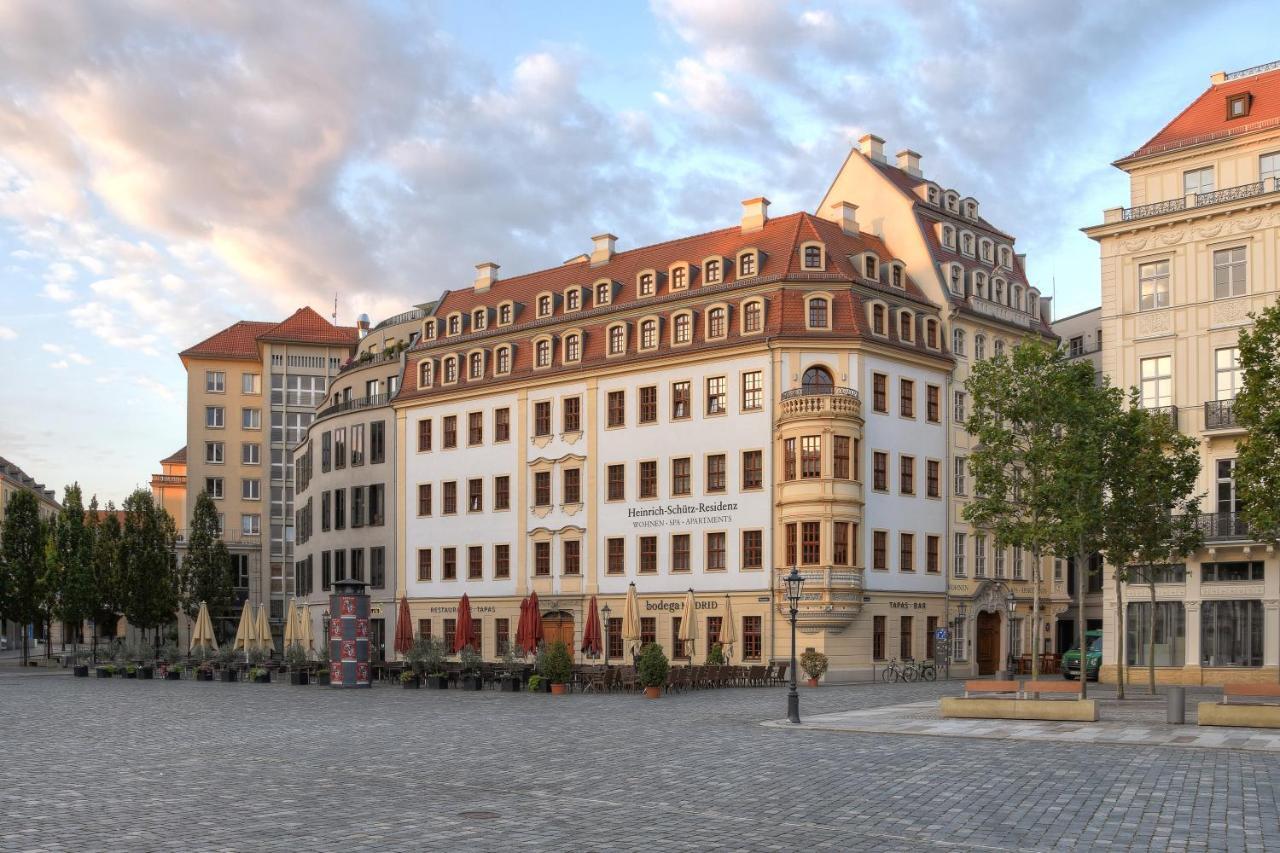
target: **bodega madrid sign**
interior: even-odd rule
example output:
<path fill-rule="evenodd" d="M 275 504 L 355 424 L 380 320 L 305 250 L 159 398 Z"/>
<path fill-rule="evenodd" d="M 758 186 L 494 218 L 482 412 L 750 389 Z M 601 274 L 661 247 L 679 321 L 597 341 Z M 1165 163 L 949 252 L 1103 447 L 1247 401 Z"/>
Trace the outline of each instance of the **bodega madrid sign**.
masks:
<path fill-rule="evenodd" d="M 738 510 L 738 503 L 721 501 L 719 502 L 675 503 L 663 505 L 627 508 L 627 516 L 635 528 L 642 529 L 729 525 L 734 522 L 734 515 Z"/>

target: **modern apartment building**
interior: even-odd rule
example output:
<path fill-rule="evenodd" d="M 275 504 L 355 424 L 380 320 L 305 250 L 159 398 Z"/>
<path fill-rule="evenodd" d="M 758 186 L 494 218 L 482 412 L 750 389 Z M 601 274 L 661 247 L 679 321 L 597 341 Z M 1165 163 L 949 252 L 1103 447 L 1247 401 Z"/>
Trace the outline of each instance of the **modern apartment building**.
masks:
<path fill-rule="evenodd" d="M 1144 582 L 1125 589 L 1128 662 L 1145 666 L 1147 626 L 1154 620 L 1159 679 L 1193 684 L 1254 679 L 1275 681 L 1280 657 L 1280 559 L 1241 522 L 1232 469 L 1241 432 L 1232 415 L 1232 401 L 1242 382 L 1236 342 L 1251 313 L 1276 302 L 1280 195 L 1280 62 L 1227 74 L 1213 74 L 1209 88 L 1140 148 L 1113 164 L 1130 175 L 1130 206 L 1105 210 L 1103 223 L 1084 230 L 1098 242 L 1101 254 L 1103 366 L 1115 385 L 1140 387 L 1143 406 L 1164 412 L 1185 433 L 1199 439 L 1203 464 L 1198 488 L 1203 494 L 1201 523 L 1206 545 L 1182 563 L 1158 570 L 1154 605 Z M 1120 632 L 1113 623 L 1113 584 L 1106 583 L 1104 679 L 1114 678 Z"/>
<path fill-rule="evenodd" d="M 350 358 L 357 341 L 356 328 L 335 326 L 306 306 L 281 323 L 240 321 L 179 354 L 188 373 L 187 406 L 187 516 L 199 493 L 206 490 L 218 505 L 224 540 L 236 564 L 238 598 L 268 603 L 271 620 L 278 625 L 283 619 L 286 598 L 294 593 L 294 491 L 293 454 L 342 364 Z M 181 534 L 191 521 L 186 517 L 177 523 Z"/>
<path fill-rule="evenodd" d="M 399 389 L 406 350 L 415 343 L 432 303 L 386 319 L 370 330 L 363 316 L 360 325 L 362 335 L 354 357 L 340 366 L 300 448 L 295 452 L 297 541 L 294 568 L 296 593 L 311 605 L 313 636 L 324 637 L 329 594 L 334 580 L 346 578 L 366 581 L 371 599 L 370 638 L 372 660 L 384 659 L 393 652 L 388 638 L 394 638 L 398 583 L 395 565 L 398 475 L 395 453 L 397 424 L 391 401 Z"/>
<path fill-rule="evenodd" d="M 819 213 L 856 201 L 858 217 L 893 249 L 906 275 L 920 288 L 923 297 L 939 307 L 952 360 L 942 415 L 947 441 L 943 494 L 947 509 L 947 538 L 941 548 L 950 573 L 947 619 L 954 631 L 952 672 L 990 674 L 1005 669 L 1010 657 L 1061 649 L 1072 633 L 1074 619 L 1065 569 L 1045 557 L 1041 574 L 1042 638 L 1031 638 L 1034 571 L 1030 554 L 1014 548 L 998 548 L 990 533 L 970 527 L 961 514 L 973 487 L 966 463 L 974 442 L 962 426 L 971 404 L 963 387 L 972 363 L 1006 352 L 1027 336 L 1055 338 L 1049 325 L 1050 299 L 1028 280 L 1025 257 L 1015 251 L 1015 238 L 983 218 L 979 201 L 927 178 L 921 169 L 921 156 L 910 149 L 899 151 L 893 164 L 886 159 L 883 140 L 868 133 L 850 153 L 819 206 Z M 1015 601 L 1010 615 L 1009 596 Z"/>
<path fill-rule="evenodd" d="M 55 491 L 47 488 L 24 471 L 20 467 L 0 456 L 0 534 L 10 498 L 19 491 L 31 492 L 36 498 L 39 513 L 42 519 L 51 520 L 60 511 L 61 507 Z M 21 647 L 23 626 L 6 619 L 0 619 L 0 636 L 10 649 Z M 43 626 L 32 626 L 35 637 L 43 637 Z"/>

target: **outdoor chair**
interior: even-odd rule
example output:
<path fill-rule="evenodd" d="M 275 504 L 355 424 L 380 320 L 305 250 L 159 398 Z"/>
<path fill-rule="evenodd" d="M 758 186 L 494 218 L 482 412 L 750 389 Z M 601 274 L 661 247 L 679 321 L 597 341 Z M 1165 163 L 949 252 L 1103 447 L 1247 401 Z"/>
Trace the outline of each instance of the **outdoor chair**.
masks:
<path fill-rule="evenodd" d="M 774 664 L 777 668 L 773 679 L 773 683 L 781 685 L 786 684 L 789 662 L 782 662 Z"/>

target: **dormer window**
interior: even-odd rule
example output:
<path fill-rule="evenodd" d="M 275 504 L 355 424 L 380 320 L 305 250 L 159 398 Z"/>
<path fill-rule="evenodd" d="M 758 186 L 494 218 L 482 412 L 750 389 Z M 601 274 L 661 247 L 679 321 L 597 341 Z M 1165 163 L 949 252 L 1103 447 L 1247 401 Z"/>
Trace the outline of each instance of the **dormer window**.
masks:
<path fill-rule="evenodd" d="M 960 328 L 953 328 L 952 353 L 958 356 L 964 356 L 966 347 L 964 330 Z"/>
<path fill-rule="evenodd" d="M 955 245 L 955 234 L 954 229 L 949 226 L 945 225 L 942 228 L 942 242 L 945 247 L 954 249 Z"/>
<path fill-rule="evenodd" d="M 939 201 L 939 191 L 937 187 L 930 185 L 927 190 L 927 199 L 929 204 L 937 206 Z"/>
<path fill-rule="evenodd" d="M 577 311 L 581 306 L 581 291 L 576 287 L 568 290 L 565 294 L 565 309 L 571 311 Z"/>
<path fill-rule="evenodd" d="M 551 366 L 551 343 L 550 339 L 544 338 L 537 341 L 535 345 L 535 367 L 540 368 L 545 368 Z"/>
<path fill-rule="evenodd" d="M 1011 305 L 1018 310 L 1022 310 L 1022 292 L 1020 286 L 1015 284 L 1011 288 Z"/>
<path fill-rule="evenodd" d="M 984 238 L 979 241 L 979 252 L 982 260 L 989 263 L 992 258 L 992 244 L 990 240 Z"/>
<path fill-rule="evenodd" d="M 742 308 L 742 317 L 741 324 L 743 333 L 750 334 L 761 332 L 763 327 L 763 304 L 759 299 L 746 302 Z"/>
<path fill-rule="evenodd" d="M 738 277 L 741 278 L 751 277 L 756 275 L 756 256 L 754 252 L 744 252 L 738 256 Z"/>
<path fill-rule="evenodd" d="M 498 311 L 499 325 L 510 325 L 513 320 L 513 304 L 510 302 L 505 302 L 499 305 Z"/>
<path fill-rule="evenodd" d="M 1030 291 L 1027 295 L 1027 312 L 1033 315 L 1038 315 L 1038 295 Z"/>
<path fill-rule="evenodd" d="M 462 319 L 460 314 L 454 313 L 448 317 L 448 335 L 460 335 Z"/>
<path fill-rule="evenodd" d="M 967 218 L 971 219 L 976 218 L 976 206 L 974 202 L 968 201 L 970 202 L 965 202 L 963 215 Z"/>
<path fill-rule="evenodd" d="M 717 259 L 710 259 L 704 263 L 704 280 L 706 284 L 710 284 L 719 283 L 721 276 L 721 262 Z"/>
<path fill-rule="evenodd" d="M 963 232 L 961 239 L 961 250 L 963 254 L 971 256 L 974 254 L 974 240 L 973 235 L 967 232 Z"/>
<path fill-rule="evenodd" d="M 826 329 L 830 327 L 830 300 L 825 296 L 810 296 L 807 301 L 807 326 L 811 329 Z"/>
<path fill-rule="evenodd" d="M 822 248 L 818 245 L 806 245 L 803 250 L 803 265 L 805 269 L 812 270 L 821 270 L 823 266 Z"/>
<path fill-rule="evenodd" d="M 877 258 L 871 254 L 864 257 L 864 274 L 866 278 L 875 280 L 879 279 Z"/>
<path fill-rule="evenodd" d="M 892 286 L 900 289 L 904 288 L 903 269 L 900 264 L 895 263 L 891 265 L 890 281 Z"/>
<path fill-rule="evenodd" d="M 706 315 L 706 320 L 707 326 L 706 335 L 708 339 L 716 339 L 725 337 L 727 333 L 727 311 L 725 307 L 721 306 L 716 306 L 708 309 Z"/>
<path fill-rule="evenodd" d="M 887 336 L 887 311 L 885 305 L 878 303 L 874 303 L 871 308 L 872 328 L 873 333 L 882 336 Z"/>
<path fill-rule="evenodd" d="M 567 363 L 575 363 L 579 361 L 581 356 L 581 337 L 579 333 L 574 332 L 567 334 L 564 338 L 564 361 Z"/>
<path fill-rule="evenodd" d="M 424 329 L 424 335 L 427 340 L 433 340 L 436 338 L 437 330 L 437 322 L 434 318 L 426 322 Z"/>
<path fill-rule="evenodd" d="M 1010 258 L 1010 250 L 1008 247 L 1002 246 L 999 251 L 1000 262 L 1000 266 L 1007 268 L 1011 267 Z"/>
<path fill-rule="evenodd" d="M 911 312 L 902 309 L 899 313 L 899 339 L 905 342 L 910 342 L 914 340 L 914 317 Z"/>
<path fill-rule="evenodd" d="M 986 274 L 980 271 L 974 271 L 973 276 L 973 286 L 975 294 L 982 298 L 986 298 L 987 284 Z"/>
<path fill-rule="evenodd" d="M 950 265 L 949 280 L 949 285 L 951 292 L 957 295 L 962 295 L 963 291 L 962 280 L 962 267 L 957 264 Z"/>
<path fill-rule="evenodd" d="M 954 192 L 948 192 L 945 197 L 945 205 L 947 210 L 953 213 L 957 211 L 959 196 Z"/>
<path fill-rule="evenodd" d="M 495 370 L 496 374 L 503 375 L 510 373 L 511 367 L 511 348 L 508 346 L 499 347 L 496 353 L 496 363 Z"/>
<path fill-rule="evenodd" d="M 690 343 L 691 339 L 692 318 L 690 312 L 684 312 L 676 315 L 673 319 L 672 332 L 672 339 L 674 344 L 679 345 Z"/>
<path fill-rule="evenodd" d="M 657 340 L 658 320 L 650 318 L 641 321 L 639 328 L 640 332 L 639 346 L 641 350 L 653 350 L 657 348 Z"/>
<path fill-rule="evenodd" d="M 597 284 L 595 290 L 595 305 L 601 306 L 610 304 L 611 298 L 611 290 L 610 283 L 606 281 Z"/>
<path fill-rule="evenodd" d="M 670 275 L 671 282 L 670 286 L 672 290 L 681 290 L 686 289 L 688 281 L 688 270 L 685 265 L 677 266 L 671 268 Z"/>
<path fill-rule="evenodd" d="M 625 353 L 626 345 L 626 327 L 621 324 L 617 324 L 610 327 L 608 331 L 608 355 L 619 355 Z"/>
<path fill-rule="evenodd" d="M 640 273 L 638 284 L 638 292 L 640 296 L 645 297 L 653 296 L 656 292 L 655 281 L 655 275 L 651 272 Z"/>
<path fill-rule="evenodd" d="M 479 379 L 483 378 L 484 372 L 484 354 L 481 352 L 472 352 L 469 357 L 469 364 L 468 375 L 469 379 Z"/>
<path fill-rule="evenodd" d="M 433 383 L 433 361 L 429 359 L 419 362 L 418 369 L 418 382 L 420 387 L 430 387 Z"/>
<path fill-rule="evenodd" d="M 1005 283 L 1003 279 L 998 278 L 993 281 L 993 301 L 994 301 L 1000 304 L 1005 304 Z"/>
<path fill-rule="evenodd" d="M 472 317 L 472 325 L 475 330 L 484 330 L 487 326 L 487 309 L 483 308 L 479 308 L 474 311 Z"/>
<path fill-rule="evenodd" d="M 937 349 L 939 344 L 938 341 L 938 324 L 936 320 L 932 319 L 928 319 L 925 324 L 926 334 L 926 346 L 931 349 Z"/>
<path fill-rule="evenodd" d="M 539 318 L 548 317 L 552 315 L 553 297 L 549 294 L 542 294 L 537 299 L 537 315 Z"/>
<path fill-rule="evenodd" d="M 1246 93 L 1230 96 L 1227 102 L 1227 120 L 1241 118 L 1249 115 L 1251 107 L 1252 97 L 1251 93 Z"/>
<path fill-rule="evenodd" d="M 450 356 L 444 359 L 444 382 L 447 384 L 455 383 L 458 379 L 458 359 L 454 356 Z"/>

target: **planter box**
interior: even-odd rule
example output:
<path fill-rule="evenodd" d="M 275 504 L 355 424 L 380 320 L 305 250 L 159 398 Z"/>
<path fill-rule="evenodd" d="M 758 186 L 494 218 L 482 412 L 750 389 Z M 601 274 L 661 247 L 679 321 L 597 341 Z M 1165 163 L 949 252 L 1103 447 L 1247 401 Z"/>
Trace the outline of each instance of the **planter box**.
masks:
<path fill-rule="evenodd" d="M 444 675 L 429 675 L 426 680 L 428 689 L 438 689 L 442 690 L 448 688 L 448 677 Z"/>
<path fill-rule="evenodd" d="M 307 685 L 309 682 L 309 677 L 307 671 L 303 670 L 298 670 L 289 672 L 290 685 L 299 686 Z"/>
<path fill-rule="evenodd" d="M 148 666 L 146 667 L 140 667 L 138 671 L 138 676 L 140 679 L 149 680 L 153 679 L 154 675 L 154 671 L 153 667 Z"/>
<path fill-rule="evenodd" d="M 662 692 L 662 687 L 644 687 L 644 696 L 648 699 L 657 699 L 661 698 Z"/>
<path fill-rule="evenodd" d="M 402 688 L 407 689 L 414 689 L 412 690 L 420 689 L 421 685 L 420 681 L 416 678 L 408 681 L 401 681 Z"/>
<path fill-rule="evenodd" d="M 482 689 L 482 679 L 477 675 L 465 675 L 460 678 L 460 689 L 468 691 L 478 691 Z"/>
<path fill-rule="evenodd" d="M 197 669 L 195 675 L 196 680 L 199 681 L 212 682 L 214 679 L 214 675 L 213 670 Z"/>
<path fill-rule="evenodd" d="M 1268 728 L 1280 728 L 1280 705 L 1251 704 L 1224 704 L 1217 702 L 1200 702 L 1198 706 L 1198 726 L 1218 726 Z"/>
<path fill-rule="evenodd" d="M 100 667 L 96 669 L 96 678 L 111 678 L 113 673 L 105 668 Z"/>
<path fill-rule="evenodd" d="M 179 670 L 168 670 L 165 674 L 165 680 L 174 681 L 181 680 L 182 676 L 182 672 Z"/>
<path fill-rule="evenodd" d="M 325 670 L 317 672 L 312 680 L 318 685 L 325 686 L 329 686 L 331 682 L 330 672 L 326 669 Z"/>
<path fill-rule="evenodd" d="M 134 671 L 125 670 L 123 674 L 126 679 L 135 679 L 138 677 L 138 673 L 135 669 Z"/>
<path fill-rule="evenodd" d="M 1097 703 L 1095 699 L 1068 699 L 1064 700 L 1042 699 L 1027 699 L 944 697 L 939 704 L 942 718 L 993 719 L 1092 722 L 1098 721 Z"/>
<path fill-rule="evenodd" d="M 521 689 L 521 682 L 519 678 L 514 676 L 503 676 L 500 681 L 500 692 L 519 692 Z"/>
<path fill-rule="evenodd" d="M 88 665 L 75 665 L 73 668 L 73 675 L 76 677 L 88 677 Z"/>
<path fill-rule="evenodd" d="M 224 683 L 234 683 L 239 681 L 239 673 L 235 670 L 225 669 L 220 671 L 219 676 L 219 680 Z"/>
<path fill-rule="evenodd" d="M 256 675 L 253 679 L 253 683 L 263 684 L 271 683 L 271 674 L 269 671 Z"/>

